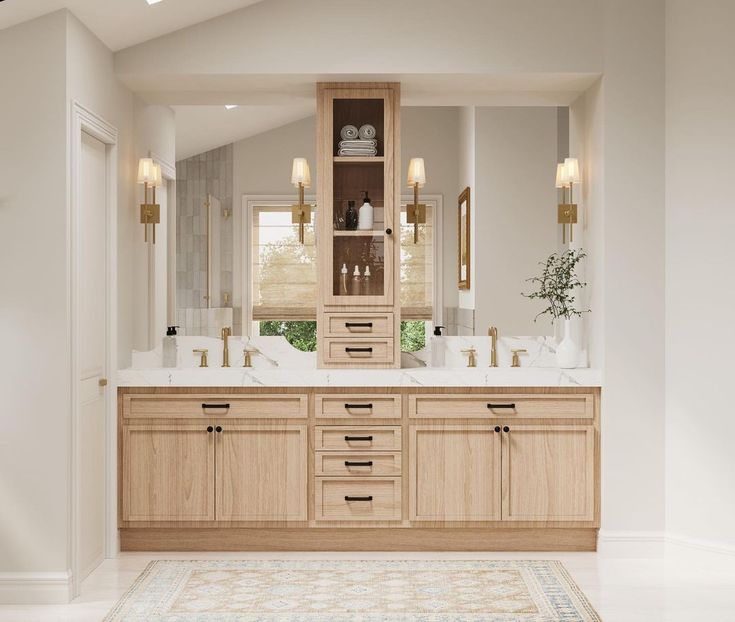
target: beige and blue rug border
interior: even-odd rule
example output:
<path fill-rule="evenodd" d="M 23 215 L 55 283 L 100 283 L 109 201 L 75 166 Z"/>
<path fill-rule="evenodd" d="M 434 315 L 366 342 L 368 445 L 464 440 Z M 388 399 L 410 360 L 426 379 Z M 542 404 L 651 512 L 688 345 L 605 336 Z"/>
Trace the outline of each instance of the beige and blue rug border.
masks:
<path fill-rule="evenodd" d="M 585 622 L 601 622 L 601 618 L 560 560 L 427 560 L 381 560 L 359 559 L 322 560 L 316 559 L 303 560 L 299 559 L 257 560 L 239 559 L 217 560 L 202 560 L 159 559 L 150 562 L 103 620 L 103 622 L 120 622 L 125 619 L 118 616 L 125 613 L 134 598 L 154 576 L 156 568 L 169 565 L 180 566 L 224 566 L 239 570 L 238 565 L 243 565 L 243 570 L 284 568 L 299 569 L 341 568 L 346 565 L 375 566 L 377 571 L 383 567 L 412 565 L 417 569 L 439 564 L 443 569 L 481 569 L 492 565 L 527 566 L 537 567 L 546 565 L 554 571 L 556 577 L 579 613 L 587 616 Z M 401 613 L 389 619 L 396 621 L 404 620 L 434 622 L 462 622 L 483 619 L 473 615 L 440 613 L 436 614 L 407 614 L 402 618 Z M 298 621 L 304 619 L 302 614 L 283 613 L 279 619 L 272 614 L 262 616 L 262 620 Z M 379 614 L 359 614 L 350 616 L 350 620 L 362 620 L 369 622 L 382 619 Z M 181 616 L 180 620 L 213 620 L 217 619 L 230 620 L 241 618 L 228 616 L 224 618 L 199 617 L 193 618 Z M 507 617 L 492 614 L 492 620 L 523 620 L 525 616 Z M 582 618 L 568 618 L 564 616 L 558 620 L 577 620 Z M 342 614 L 337 614 L 332 620 L 342 619 Z"/>

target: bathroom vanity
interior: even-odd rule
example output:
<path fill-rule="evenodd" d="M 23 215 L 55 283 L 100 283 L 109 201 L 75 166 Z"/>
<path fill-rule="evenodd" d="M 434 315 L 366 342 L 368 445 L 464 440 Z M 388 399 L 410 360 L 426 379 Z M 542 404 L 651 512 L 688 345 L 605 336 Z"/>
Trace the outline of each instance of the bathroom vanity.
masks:
<path fill-rule="evenodd" d="M 516 370 L 516 386 L 404 386 L 405 374 L 395 371 L 396 386 L 364 386 L 340 386 L 334 372 L 322 375 L 324 386 L 277 386 L 272 374 L 271 386 L 222 387 L 184 386 L 192 380 L 181 380 L 178 386 L 147 386 L 130 375 L 118 390 L 119 462 L 119 524 L 122 550 L 595 550 L 599 516 L 600 387 L 592 375 L 572 386 L 526 386 L 539 370 Z M 429 377 L 436 382 L 444 372 L 434 370 Z M 318 385 L 318 373 L 309 379 Z M 286 370 L 272 373 L 294 375 Z"/>

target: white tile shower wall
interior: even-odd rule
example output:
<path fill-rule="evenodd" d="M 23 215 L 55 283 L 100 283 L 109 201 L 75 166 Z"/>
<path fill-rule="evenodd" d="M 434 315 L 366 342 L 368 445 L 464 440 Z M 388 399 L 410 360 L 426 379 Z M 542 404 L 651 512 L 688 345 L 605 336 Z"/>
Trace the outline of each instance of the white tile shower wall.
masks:
<path fill-rule="evenodd" d="M 218 338 L 221 334 L 222 328 L 226 326 L 233 327 L 233 308 L 178 308 L 176 312 L 176 317 L 177 325 L 180 327 L 179 334 L 183 336 L 205 336 Z"/>
<path fill-rule="evenodd" d="M 207 225 L 205 204 L 208 194 L 216 197 L 221 203 L 221 213 L 211 215 L 220 219 L 218 223 L 221 243 L 212 251 L 217 253 L 220 267 L 219 278 L 219 291 L 211 291 L 213 307 L 223 307 L 231 305 L 233 285 L 233 256 L 232 251 L 233 221 L 232 217 L 233 195 L 233 150 L 231 144 L 180 161 L 176 163 L 177 186 L 177 306 L 179 310 L 193 310 L 206 307 L 207 269 Z M 192 330 L 195 325 L 181 324 Z M 206 329 L 206 322 L 198 325 Z M 226 293 L 229 302 L 224 302 Z"/>

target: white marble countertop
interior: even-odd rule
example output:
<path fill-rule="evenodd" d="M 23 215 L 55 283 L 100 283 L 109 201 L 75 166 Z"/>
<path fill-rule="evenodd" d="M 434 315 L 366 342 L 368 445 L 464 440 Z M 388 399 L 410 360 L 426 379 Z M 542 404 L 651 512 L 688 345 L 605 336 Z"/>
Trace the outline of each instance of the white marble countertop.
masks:
<path fill-rule="evenodd" d="M 263 386 L 284 387 L 392 387 L 396 386 L 437 387 L 451 386 L 484 387 L 554 387 L 565 386 L 596 387 L 601 386 L 601 372 L 594 369 L 577 369 L 537 368 L 426 368 L 383 370 L 304 370 L 297 373 L 292 369 L 197 368 L 179 369 L 126 369 L 118 371 L 117 384 L 121 387 L 243 387 Z"/>
<path fill-rule="evenodd" d="M 506 337 L 498 341 L 499 367 L 489 368 L 489 343 L 486 337 L 447 337 L 447 366 L 439 368 L 425 366 L 429 354 L 426 350 L 402 355 L 402 369 L 369 370 L 363 369 L 317 369 L 315 353 L 297 351 L 281 337 L 233 338 L 230 343 L 230 360 L 232 367 L 221 368 L 222 340 L 205 337 L 179 337 L 179 367 L 162 369 L 160 347 L 147 352 L 134 352 L 132 367 L 117 371 L 116 383 L 121 387 L 353 387 L 391 387 L 404 386 L 427 387 L 558 387 L 562 386 L 597 387 L 602 385 L 601 370 L 587 368 L 563 369 L 555 367 L 554 340 L 542 337 Z M 525 346 L 529 355 L 522 357 L 522 368 L 510 368 L 510 349 Z M 209 368 L 200 368 L 191 350 L 203 347 L 209 348 Z M 478 352 L 477 368 L 466 368 L 466 358 L 460 350 L 472 345 Z M 242 350 L 245 345 L 260 350 L 253 358 L 253 368 L 244 368 Z"/>

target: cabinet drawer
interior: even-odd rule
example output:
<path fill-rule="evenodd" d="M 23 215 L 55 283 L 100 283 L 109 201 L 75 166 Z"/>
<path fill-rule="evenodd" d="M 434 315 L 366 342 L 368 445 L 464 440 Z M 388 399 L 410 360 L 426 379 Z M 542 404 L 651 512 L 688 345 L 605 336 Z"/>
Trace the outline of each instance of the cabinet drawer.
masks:
<path fill-rule="evenodd" d="M 324 339 L 326 351 L 325 361 L 329 363 L 392 363 L 394 359 L 393 352 L 393 338 L 370 338 L 360 339 L 356 338 L 336 339 Z"/>
<path fill-rule="evenodd" d="M 388 478 L 346 479 L 321 477 L 315 479 L 315 520 L 320 521 L 340 520 L 355 521 L 372 521 L 377 520 L 396 521 L 401 520 L 401 478 Z"/>
<path fill-rule="evenodd" d="M 328 418 L 351 419 L 362 417 L 381 418 L 401 418 L 401 395 L 393 395 L 342 394 L 344 395 L 316 395 L 315 402 L 315 412 L 317 418 Z"/>
<path fill-rule="evenodd" d="M 315 475 L 320 476 L 364 477 L 369 476 L 401 476 L 401 453 L 355 452 L 316 452 Z"/>
<path fill-rule="evenodd" d="M 199 396 L 155 395 L 126 396 L 124 411 L 124 418 L 198 418 L 210 416 L 220 418 L 306 418 L 308 414 L 308 399 L 306 395 L 261 394 L 257 395 L 208 395 L 204 394 Z"/>
<path fill-rule="evenodd" d="M 391 337 L 393 333 L 393 327 L 394 317 L 392 313 L 351 314 L 340 313 L 325 315 L 326 322 L 325 337 L 344 337 L 348 336 L 367 337 Z"/>
<path fill-rule="evenodd" d="M 401 426 L 373 426 L 355 427 L 315 426 L 315 450 L 370 450 L 401 451 Z"/>
<path fill-rule="evenodd" d="M 521 395 L 487 395 L 410 395 L 408 403 L 409 417 L 418 418 L 482 418 L 527 419 L 592 419 L 594 413 L 592 395 L 545 395 L 541 396 Z"/>

